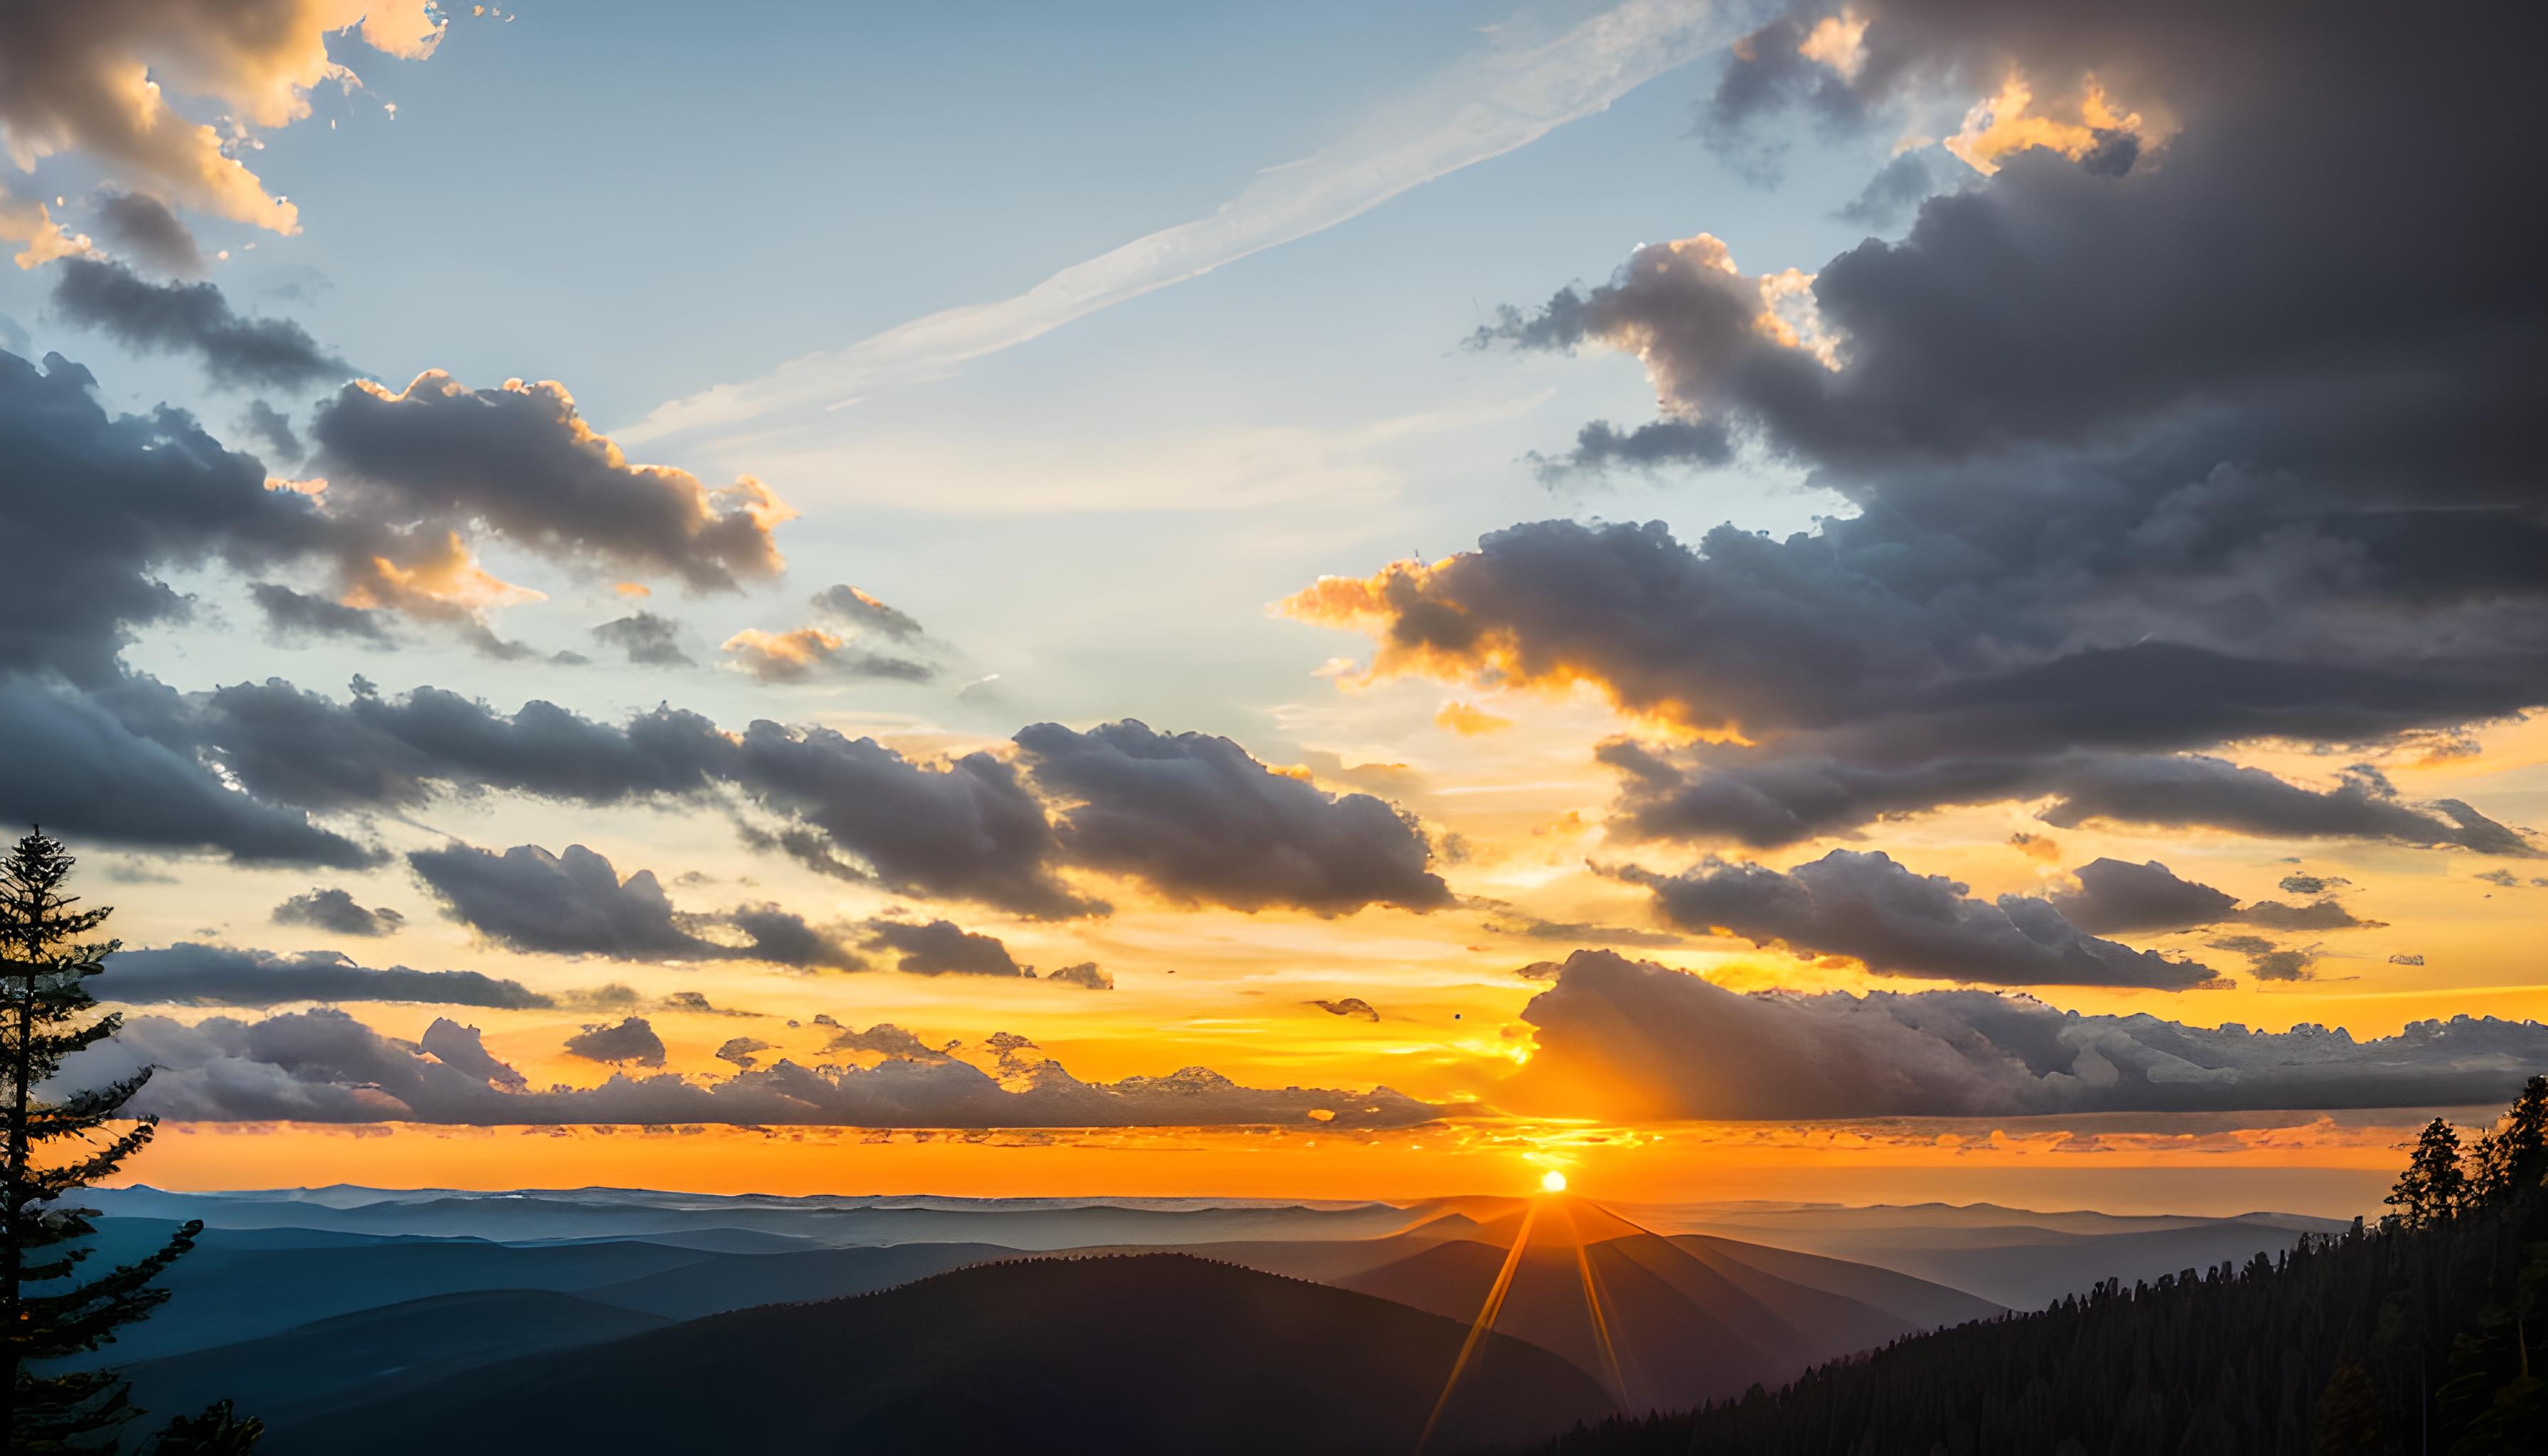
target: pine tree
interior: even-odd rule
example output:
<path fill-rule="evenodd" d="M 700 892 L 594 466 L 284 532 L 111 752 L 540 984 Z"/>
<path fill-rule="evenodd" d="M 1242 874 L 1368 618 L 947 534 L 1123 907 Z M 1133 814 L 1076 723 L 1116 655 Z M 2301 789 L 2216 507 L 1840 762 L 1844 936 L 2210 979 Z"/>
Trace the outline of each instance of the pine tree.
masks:
<path fill-rule="evenodd" d="M 67 1055 L 115 1035 L 121 1016 L 87 1017 L 95 1000 L 81 983 L 98 972 L 117 943 L 86 939 L 108 918 L 109 907 L 82 908 L 61 890 L 74 862 L 60 843 L 36 831 L 17 842 L 0 861 L 0 1098 L 6 1108 L 5 1182 L 0 1182 L 0 1424 L 9 1453 L 111 1447 L 114 1427 L 133 1415 L 120 1378 L 105 1370 L 37 1375 L 27 1365 L 94 1351 L 121 1325 L 143 1317 L 167 1296 L 150 1283 L 191 1245 L 202 1225 L 187 1223 L 158 1252 L 84 1283 L 71 1283 L 88 1250 L 75 1242 L 94 1233 L 96 1211 L 60 1205 L 62 1196 L 108 1176 L 151 1139 L 155 1119 L 121 1119 L 121 1111 L 147 1079 L 148 1071 L 49 1102 L 36 1100 Z"/>
<path fill-rule="evenodd" d="M 149 1448 L 150 1456 L 246 1456 L 263 1433 L 262 1420 L 236 1417 L 229 1400 L 223 1400 L 197 1416 L 175 1418 L 159 1433 Z"/>
<path fill-rule="evenodd" d="M 2401 1210 L 2400 1222 L 2410 1228 L 2423 1228 L 2456 1216 L 2467 1198 L 2468 1178 L 2462 1167 L 2462 1146 L 2457 1133 L 2447 1122 L 2436 1117 L 2420 1134 L 2409 1164 L 2385 1202 Z"/>

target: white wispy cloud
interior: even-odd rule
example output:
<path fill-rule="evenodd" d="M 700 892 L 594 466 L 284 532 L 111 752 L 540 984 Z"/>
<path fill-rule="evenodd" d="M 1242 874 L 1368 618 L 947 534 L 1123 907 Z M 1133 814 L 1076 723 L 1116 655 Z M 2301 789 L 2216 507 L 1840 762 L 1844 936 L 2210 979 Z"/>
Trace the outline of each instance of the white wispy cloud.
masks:
<path fill-rule="evenodd" d="M 638 442 L 759 418 L 778 411 L 835 406 L 877 384 L 942 376 L 962 363 L 1029 341 L 1072 320 L 1344 222 L 1426 182 L 1517 149 L 1571 121 L 1599 112 L 1635 88 L 1722 45 L 1730 34 L 1729 7 L 1702 0 L 1626 0 L 1535 46 L 1491 50 L 1452 67 L 1349 136 L 1308 158 L 1264 171 L 1213 214 L 1156 231 L 1057 272 L 1022 294 L 925 316 L 836 350 L 805 355 L 754 380 L 717 386 L 657 408 L 641 422 L 612 432 L 622 441 Z"/>

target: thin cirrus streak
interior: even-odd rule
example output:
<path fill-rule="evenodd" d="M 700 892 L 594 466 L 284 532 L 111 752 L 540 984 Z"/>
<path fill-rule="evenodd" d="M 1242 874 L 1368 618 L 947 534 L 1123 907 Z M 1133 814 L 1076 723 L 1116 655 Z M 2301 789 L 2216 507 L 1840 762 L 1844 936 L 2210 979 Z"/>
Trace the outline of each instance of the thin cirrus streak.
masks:
<path fill-rule="evenodd" d="M 1730 29 L 1709 0 L 1627 0 L 1533 47 L 1500 51 L 1451 67 L 1406 104 L 1320 153 L 1264 172 L 1215 213 L 1143 236 L 1053 274 L 1022 295 L 930 314 L 847 346 L 800 357 L 756 380 L 717 386 L 659 407 L 641 421 L 612 432 L 622 442 L 645 442 L 792 410 L 836 406 L 879 382 L 941 377 L 964 362 L 1022 344 L 1078 318 L 1350 220 L 1423 183 L 1517 149 L 1567 123 L 1603 110 L 1629 92 L 1722 45 Z"/>

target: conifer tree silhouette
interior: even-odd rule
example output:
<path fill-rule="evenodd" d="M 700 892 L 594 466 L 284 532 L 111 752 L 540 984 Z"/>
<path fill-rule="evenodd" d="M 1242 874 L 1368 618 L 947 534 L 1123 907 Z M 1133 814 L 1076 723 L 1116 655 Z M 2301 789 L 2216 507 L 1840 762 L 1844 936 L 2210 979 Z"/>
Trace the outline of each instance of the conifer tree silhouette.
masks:
<path fill-rule="evenodd" d="M 0 1103 L 5 1103 L 5 1166 L 0 1166 L 0 1449 L 10 1453 L 112 1448 L 114 1429 L 135 1414 L 121 1378 L 106 1369 L 35 1374 L 29 1364 L 94 1351 L 122 1325 L 144 1317 L 167 1296 L 151 1282 L 193 1245 L 201 1222 L 186 1223 L 157 1252 L 94 1278 L 77 1280 L 96 1211 L 62 1204 L 62 1197 L 112 1174 L 152 1139 L 155 1118 L 124 1118 L 121 1111 L 148 1079 L 148 1070 L 49 1102 L 39 1099 L 67 1056 L 115 1035 L 121 1015 L 90 1016 L 95 1001 L 82 982 L 101 971 L 118 943 L 89 939 L 112 912 L 107 906 L 84 908 L 62 891 L 74 862 L 63 845 L 37 830 L 20 839 L 0 860 Z M 245 1450 L 236 1445 L 164 1449 Z"/>

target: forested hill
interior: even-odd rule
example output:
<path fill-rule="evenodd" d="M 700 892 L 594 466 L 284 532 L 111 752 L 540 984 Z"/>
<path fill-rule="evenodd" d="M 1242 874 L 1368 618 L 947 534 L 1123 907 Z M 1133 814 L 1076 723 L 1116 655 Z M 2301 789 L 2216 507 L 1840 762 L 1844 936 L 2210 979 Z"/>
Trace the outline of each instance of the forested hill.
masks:
<path fill-rule="evenodd" d="M 2379 1228 L 2308 1241 L 2283 1257 L 2194 1271 L 2125 1290 L 2112 1282 L 2042 1312 L 1956 1326 L 1816 1370 L 1791 1385 L 1687 1412 L 1580 1428 L 1543 1449 L 1557 1456 L 1978 1456 L 2014 1452 L 2084 1456 L 2434 1456 L 2548 1452 L 2548 1079 L 2534 1078 L 2503 1123 L 2464 1153 L 2453 1131 L 2438 1121 L 2427 1129 Z"/>

